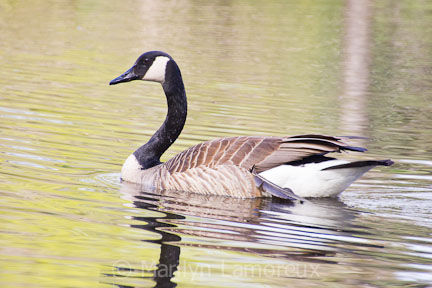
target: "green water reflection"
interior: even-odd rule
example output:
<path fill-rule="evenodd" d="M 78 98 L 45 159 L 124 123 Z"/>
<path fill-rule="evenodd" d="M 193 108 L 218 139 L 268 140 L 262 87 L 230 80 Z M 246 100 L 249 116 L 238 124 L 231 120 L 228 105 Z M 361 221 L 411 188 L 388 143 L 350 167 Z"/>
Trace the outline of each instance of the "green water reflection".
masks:
<path fill-rule="evenodd" d="M 311 1 L 6 1 L 0 1 L 0 277 L 1 287 L 157 287 L 201 287 L 370 286 L 376 287 L 395 286 L 426 287 L 431 283 L 432 188 L 431 184 L 432 96 L 431 56 L 432 44 L 432 3 L 428 1 L 360 1 Z M 169 52 L 181 67 L 187 90 L 190 109 L 186 126 L 179 140 L 164 156 L 165 160 L 189 146 L 208 139 L 236 135 L 289 135 L 303 133 L 320 133 L 336 135 L 356 134 L 372 138 L 357 144 L 368 146 L 369 155 L 353 155 L 354 159 L 393 158 L 397 165 L 373 171 L 334 201 L 321 201 L 306 209 L 267 199 L 244 201 L 229 199 L 210 199 L 189 195 L 165 195 L 139 194 L 137 189 L 121 185 L 118 180 L 120 167 L 125 158 L 151 135 L 164 119 L 166 109 L 160 85 L 141 83 L 109 87 L 107 82 L 126 69 L 142 52 L 155 49 Z"/>

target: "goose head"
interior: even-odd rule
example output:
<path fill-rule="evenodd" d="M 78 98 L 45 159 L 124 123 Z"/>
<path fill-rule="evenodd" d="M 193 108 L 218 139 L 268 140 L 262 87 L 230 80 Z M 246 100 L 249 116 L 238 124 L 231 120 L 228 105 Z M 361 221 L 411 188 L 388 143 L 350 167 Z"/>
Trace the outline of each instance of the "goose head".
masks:
<path fill-rule="evenodd" d="M 124 82 L 129 82 L 135 80 L 140 80 L 157 82 L 163 84 L 166 78 L 168 62 L 173 61 L 169 55 L 164 52 L 158 51 L 151 51 L 145 53 L 138 57 L 138 58 L 132 67 L 124 73 L 118 77 L 112 80 L 109 84 L 113 85 Z"/>

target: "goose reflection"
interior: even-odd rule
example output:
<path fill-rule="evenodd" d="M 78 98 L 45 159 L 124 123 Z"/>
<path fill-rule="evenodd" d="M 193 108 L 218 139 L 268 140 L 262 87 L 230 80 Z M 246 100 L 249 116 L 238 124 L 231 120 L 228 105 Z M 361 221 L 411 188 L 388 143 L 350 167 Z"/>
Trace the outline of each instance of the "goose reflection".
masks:
<path fill-rule="evenodd" d="M 376 246 L 368 243 L 367 239 L 355 237 L 368 232 L 362 232 L 362 228 L 353 224 L 358 212 L 348 208 L 344 203 L 336 199 L 316 199 L 299 204 L 276 198 L 239 199 L 226 197 L 163 191 L 158 193 L 141 191 L 139 184 L 122 183 L 121 189 L 122 197 L 128 200 L 137 208 L 164 213 L 162 217 L 131 217 L 135 220 L 143 221 L 143 225 L 131 225 L 131 227 L 142 229 L 156 233 L 161 236 L 159 240 L 142 240 L 160 245 L 160 256 L 158 264 L 154 270 L 138 271 L 152 276 L 141 278 L 150 278 L 157 284 L 153 287 L 175 287 L 176 283 L 172 281 L 174 274 L 179 268 L 181 247 L 187 247 L 228 250 L 256 254 L 261 256 L 312 263 L 338 263 L 331 257 L 339 251 L 355 250 L 357 246 Z M 118 272 L 115 277 L 121 276 L 126 268 L 116 267 Z"/>

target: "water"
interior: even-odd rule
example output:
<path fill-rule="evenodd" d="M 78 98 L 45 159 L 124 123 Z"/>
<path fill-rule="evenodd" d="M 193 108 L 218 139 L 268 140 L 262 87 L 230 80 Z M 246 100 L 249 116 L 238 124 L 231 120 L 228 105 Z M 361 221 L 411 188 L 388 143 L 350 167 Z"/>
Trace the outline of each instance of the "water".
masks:
<path fill-rule="evenodd" d="M 432 47 L 432 6 L 430 1 L 366 1 L 359 5 L 352 1 L 125 1 L 4 1 L 0 3 L 0 238 L 0 286 L 5 287 L 285 287 L 432 287 L 432 168 L 432 116 L 432 69 L 430 58 Z M 352 155 L 354 159 L 391 158 L 396 162 L 395 166 L 374 169 L 336 199 L 315 200 L 303 206 L 269 199 L 244 200 L 179 193 L 156 195 L 142 191 L 134 185 L 118 183 L 119 171 L 124 159 L 156 130 L 164 118 L 166 110 L 161 88 L 158 84 L 136 82 L 110 87 L 108 82 L 126 70 L 142 52 L 156 49 L 169 52 L 181 67 L 187 90 L 190 110 L 187 125 L 178 141 L 164 156 L 164 161 L 191 145 L 212 138 L 239 135 L 290 135 L 304 133 L 365 136 L 371 138 L 354 143 L 369 147 L 368 155 Z"/>

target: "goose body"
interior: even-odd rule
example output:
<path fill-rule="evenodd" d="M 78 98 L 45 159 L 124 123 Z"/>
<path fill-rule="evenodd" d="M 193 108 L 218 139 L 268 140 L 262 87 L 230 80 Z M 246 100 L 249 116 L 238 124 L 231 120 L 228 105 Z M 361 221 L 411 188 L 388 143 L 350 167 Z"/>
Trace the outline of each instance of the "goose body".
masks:
<path fill-rule="evenodd" d="M 327 157 L 326 153 L 335 152 L 350 151 L 365 152 L 364 148 L 350 146 L 342 141 L 350 137 L 335 137 L 319 135 L 304 135 L 285 137 L 242 136 L 216 139 L 198 144 L 178 154 L 165 163 L 160 162 L 160 157 L 179 136 L 185 123 L 187 112 L 186 94 L 179 67 L 168 54 L 158 51 L 150 51 L 140 56 L 129 70 L 111 81 L 110 85 L 137 80 L 153 81 L 161 83 L 167 98 L 168 112 L 164 122 L 147 143 L 140 147 L 128 157 L 122 167 L 121 176 L 122 180 L 137 183 L 149 189 L 158 189 L 193 192 L 202 194 L 221 195 L 244 198 L 267 196 L 271 195 L 294 200 L 303 197 L 329 197 L 336 196 L 367 171 L 378 165 L 388 166 L 394 163 L 390 160 L 374 160 L 350 162 Z"/>

